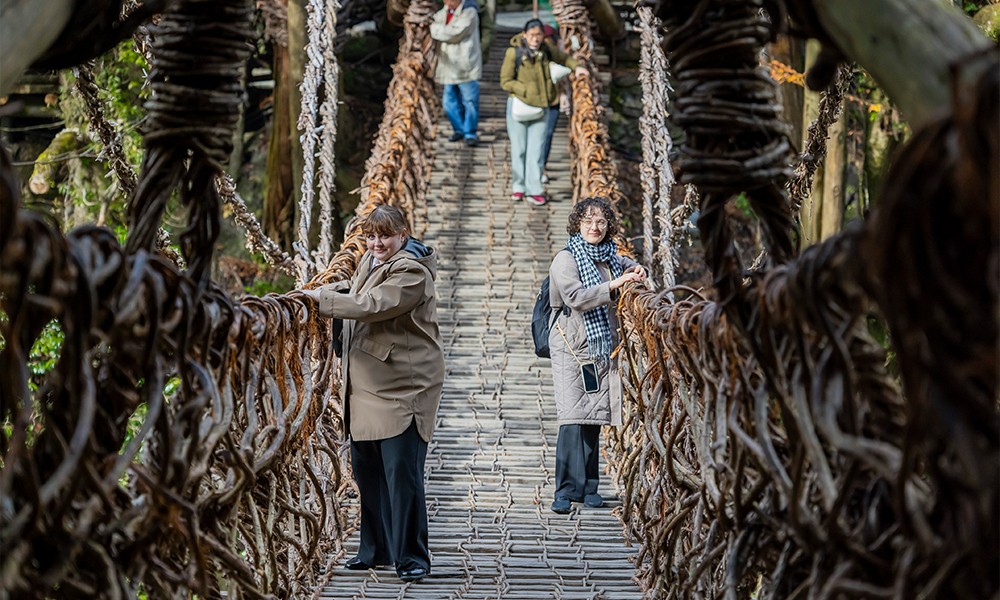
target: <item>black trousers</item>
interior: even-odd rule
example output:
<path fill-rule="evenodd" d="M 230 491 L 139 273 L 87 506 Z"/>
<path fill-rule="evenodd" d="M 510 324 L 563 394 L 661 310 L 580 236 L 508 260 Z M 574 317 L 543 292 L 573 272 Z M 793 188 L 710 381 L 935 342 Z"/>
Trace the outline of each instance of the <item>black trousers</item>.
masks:
<path fill-rule="evenodd" d="M 597 493 L 599 481 L 599 446 L 601 425 L 561 425 L 559 429 L 556 453 L 556 488 L 554 499 L 564 498 L 580 503 L 586 495 Z"/>
<path fill-rule="evenodd" d="M 398 572 L 423 567 L 429 571 L 428 532 L 424 485 L 424 467 L 427 445 L 419 436 L 414 421 L 404 433 L 389 439 L 372 441 L 352 441 L 351 450 L 353 471 L 360 494 L 361 538 L 357 558 L 370 565 L 394 564 Z"/>

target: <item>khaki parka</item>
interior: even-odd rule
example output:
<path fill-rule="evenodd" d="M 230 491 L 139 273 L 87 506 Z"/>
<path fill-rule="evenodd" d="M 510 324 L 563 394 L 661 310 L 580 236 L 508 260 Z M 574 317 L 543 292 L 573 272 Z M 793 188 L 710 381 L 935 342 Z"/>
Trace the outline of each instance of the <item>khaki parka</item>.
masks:
<path fill-rule="evenodd" d="M 345 422 L 353 440 L 368 441 L 388 439 L 403 433 L 414 420 L 420 437 L 429 444 L 433 432 L 445 374 L 443 345 L 438 326 L 435 295 L 436 253 L 418 244 L 427 251 L 427 256 L 418 256 L 403 248 L 384 263 L 373 268 L 371 251 L 364 254 L 352 279 L 320 288 L 319 312 L 322 317 L 344 319 L 341 394 L 345 411 Z"/>
<path fill-rule="evenodd" d="M 523 34 L 517 34 L 512 38 L 501 68 L 500 81 L 502 89 L 509 92 L 530 106 L 546 108 L 555 104 L 559 96 L 558 88 L 552 82 L 549 70 L 549 59 L 541 48 L 530 60 L 525 53 L 521 66 L 516 69 L 516 60 L 517 48 L 522 45 Z M 577 61 L 546 40 L 542 43 L 547 45 L 552 61 L 574 70 L 580 65 Z"/>
<path fill-rule="evenodd" d="M 575 258 L 569 250 L 563 250 L 556 255 L 550 266 L 550 305 L 557 318 L 550 329 L 549 344 L 552 363 L 554 392 L 559 424 L 611 425 L 622 426 L 622 403 L 621 386 L 616 357 L 596 366 L 601 388 L 593 393 L 585 393 L 579 361 L 586 362 L 590 360 L 584 316 L 585 312 L 600 306 L 607 306 L 613 349 L 618 343 L 617 291 L 610 291 L 610 269 L 606 262 L 595 263 L 603 283 L 592 287 L 583 287 Z M 624 271 L 635 267 L 638 263 L 625 256 L 616 255 Z M 567 316 L 559 309 L 564 306 L 570 308 Z"/>

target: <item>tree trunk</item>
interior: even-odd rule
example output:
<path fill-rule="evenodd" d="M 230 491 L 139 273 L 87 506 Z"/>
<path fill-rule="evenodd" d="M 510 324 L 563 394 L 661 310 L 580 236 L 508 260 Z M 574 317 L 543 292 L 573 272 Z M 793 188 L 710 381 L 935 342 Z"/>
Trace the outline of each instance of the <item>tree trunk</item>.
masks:
<path fill-rule="evenodd" d="M 885 117 L 884 112 L 880 112 L 876 119 L 870 120 L 866 127 L 865 146 L 863 170 L 868 201 L 868 206 L 861 207 L 864 210 L 878 203 L 881 193 L 882 183 L 889 167 L 892 154 L 898 144 L 895 136 L 885 129 Z M 880 90 L 875 90 L 869 99 L 877 104 L 883 100 Z"/>
<path fill-rule="evenodd" d="M 812 5 L 823 28 L 849 60 L 860 63 L 878 82 L 914 129 L 918 129 L 950 106 L 950 66 L 971 54 L 992 47 L 991 42 L 967 16 L 954 6 L 923 0 L 812 0 Z M 975 78 L 979 73 L 967 73 L 968 78 Z"/>
<path fill-rule="evenodd" d="M 793 129 L 791 140 L 797 151 L 801 151 L 804 138 L 804 124 L 807 128 L 808 123 L 803 124 L 803 117 L 805 92 L 803 86 L 796 83 L 786 82 L 779 85 L 779 92 L 783 108 L 783 118 Z M 779 34 L 776 41 L 768 46 L 767 51 L 768 56 L 800 72 L 804 72 L 804 42 L 783 34 Z M 818 99 L 818 94 L 814 94 Z"/>
<path fill-rule="evenodd" d="M 284 251 L 291 252 L 294 238 L 294 221 L 295 207 L 293 191 L 293 168 L 292 163 L 290 111 L 288 105 L 290 101 L 289 54 L 287 48 L 274 44 L 273 78 L 275 83 L 273 94 L 273 113 L 265 179 L 263 214 L 263 223 L 264 231 L 271 239 L 275 240 Z"/>
<path fill-rule="evenodd" d="M 824 240 L 837 233 L 842 229 L 845 199 L 846 153 L 846 140 L 847 136 L 846 111 L 842 111 L 838 119 L 829 129 L 829 138 L 827 142 L 827 154 L 823 163 L 823 174 L 822 183 L 823 187 L 821 207 L 819 211 L 820 216 L 818 241 Z"/>
<path fill-rule="evenodd" d="M 813 177 L 811 192 L 800 208 L 799 215 L 803 248 L 819 240 L 819 228 L 818 224 L 821 220 L 821 214 L 819 210 L 822 205 L 823 181 L 824 170 L 821 164 Z M 819 93 L 806 87 L 803 94 L 802 118 L 799 128 L 799 147 L 803 147 L 807 134 L 808 126 L 819 116 Z M 804 64 L 806 70 L 814 64 L 820 48 L 820 43 L 815 40 L 809 40 L 806 45 Z"/>
<path fill-rule="evenodd" d="M 0 0 L 0 97 L 7 95 L 25 70 L 55 42 L 68 22 L 75 4 L 73 0 Z"/>

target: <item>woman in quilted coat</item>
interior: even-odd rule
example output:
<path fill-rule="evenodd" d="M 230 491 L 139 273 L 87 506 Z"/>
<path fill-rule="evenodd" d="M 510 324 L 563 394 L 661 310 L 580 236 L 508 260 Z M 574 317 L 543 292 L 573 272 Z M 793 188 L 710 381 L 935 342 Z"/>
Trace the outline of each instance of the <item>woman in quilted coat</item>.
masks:
<path fill-rule="evenodd" d="M 604 501 L 598 493 L 599 473 L 598 467 L 600 429 L 602 425 L 622 425 L 621 386 L 616 359 L 611 356 L 619 341 L 616 308 L 620 288 L 628 282 L 645 278 L 645 269 L 629 258 L 619 254 L 614 238 L 621 225 L 609 201 L 602 197 L 591 197 L 578 202 L 570 216 L 567 230 L 570 235 L 566 247 L 555 256 L 550 267 L 550 303 L 556 316 L 549 338 L 555 396 L 559 425 L 556 459 L 556 488 L 551 509 L 558 513 L 569 513 L 572 502 L 581 502 L 590 507 L 601 507 Z M 583 372 L 587 368 L 597 375 L 587 386 Z"/>

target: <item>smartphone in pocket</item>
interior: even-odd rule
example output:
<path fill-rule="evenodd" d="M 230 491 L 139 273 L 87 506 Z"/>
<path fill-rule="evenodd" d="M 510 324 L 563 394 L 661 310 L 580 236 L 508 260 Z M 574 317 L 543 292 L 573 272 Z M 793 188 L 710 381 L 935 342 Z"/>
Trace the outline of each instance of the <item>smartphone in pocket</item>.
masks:
<path fill-rule="evenodd" d="M 587 362 L 580 365 L 585 394 L 586 393 L 593 393 L 600 390 L 600 383 L 598 378 L 596 364 L 593 362 Z"/>

